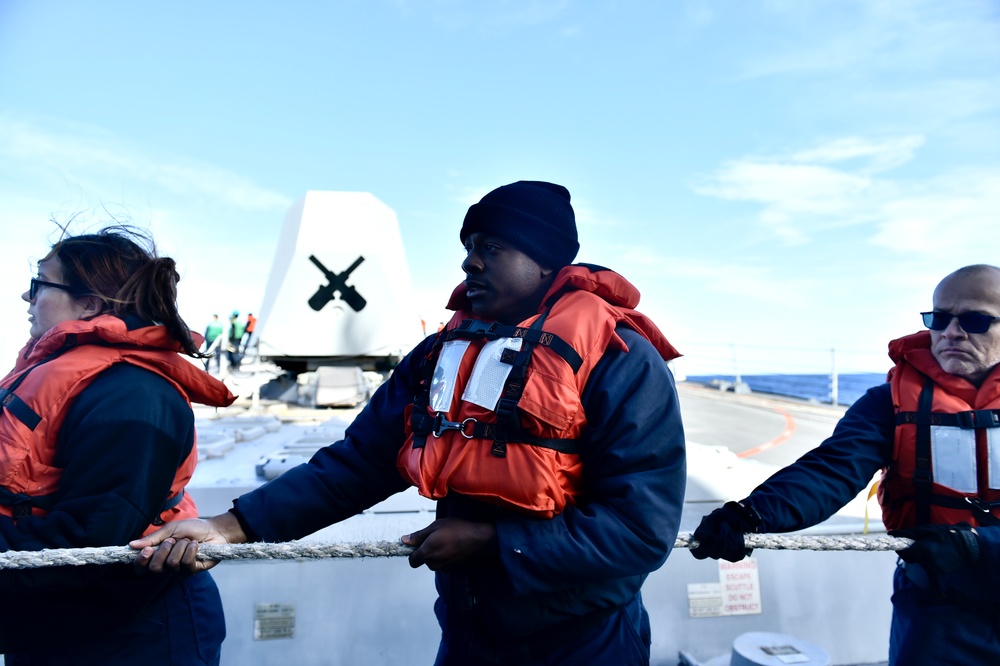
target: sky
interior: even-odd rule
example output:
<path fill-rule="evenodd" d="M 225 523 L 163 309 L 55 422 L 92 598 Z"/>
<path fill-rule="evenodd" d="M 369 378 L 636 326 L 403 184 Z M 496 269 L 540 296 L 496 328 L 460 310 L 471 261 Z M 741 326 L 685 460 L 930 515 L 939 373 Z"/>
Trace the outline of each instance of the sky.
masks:
<path fill-rule="evenodd" d="M 131 1 L 0 0 L 0 279 L 9 286 L 0 296 L 0 354 L 9 359 L 27 338 L 27 305 L 20 299 L 36 263 L 59 234 L 54 219 L 81 233 L 118 219 L 146 229 L 181 269 L 180 312 L 199 331 L 213 313 L 259 310 L 284 213 L 309 190 L 369 192 L 393 209 L 398 218 L 420 316 L 433 324 L 447 316 L 442 304 L 463 275 L 458 230 L 467 207 L 498 185 L 524 179 L 558 182 L 571 191 L 582 246 L 577 260 L 614 268 L 639 288 L 643 310 L 685 355 L 676 366 L 681 374 L 743 373 L 883 372 L 888 340 L 916 331 L 938 280 L 962 265 L 1000 262 L 1000 5 L 994 0 L 679 0 L 670 2 L 557 0 L 365 0 L 136 3 Z"/>

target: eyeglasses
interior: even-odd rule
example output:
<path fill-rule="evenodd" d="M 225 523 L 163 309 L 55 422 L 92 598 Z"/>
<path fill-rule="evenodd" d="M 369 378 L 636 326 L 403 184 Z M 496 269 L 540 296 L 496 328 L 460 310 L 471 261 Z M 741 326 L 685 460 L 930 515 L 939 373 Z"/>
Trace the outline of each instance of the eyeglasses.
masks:
<path fill-rule="evenodd" d="M 34 300 L 37 294 L 39 287 L 44 286 L 57 288 L 68 292 L 73 295 L 78 296 L 84 295 L 87 292 L 81 291 L 71 286 L 40 280 L 35 278 L 31 278 L 29 292 L 29 300 Z"/>
<path fill-rule="evenodd" d="M 987 332 L 993 323 L 1000 321 L 1000 317 L 993 316 L 977 312 L 967 312 L 959 314 L 954 314 L 944 311 L 920 312 L 924 325 L 928 328 L 935 331 L 942 331 L 946 329 L 953 318 L 957 319 L 959 325 L 967 334 L 982 334 Z"/>

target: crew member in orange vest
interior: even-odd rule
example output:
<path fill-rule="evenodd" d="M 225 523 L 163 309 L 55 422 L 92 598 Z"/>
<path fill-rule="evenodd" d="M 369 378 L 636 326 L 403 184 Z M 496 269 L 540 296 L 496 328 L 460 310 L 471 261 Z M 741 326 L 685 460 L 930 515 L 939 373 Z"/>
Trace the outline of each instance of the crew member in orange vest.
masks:
<path fill-rule="evenodd" d="M 242 347 L 241 351 L 245 353 L 250 343 L 257 319 L 252 313 L 248 313 L 242 340 Z"/>
<path fill-rule="evenodd" d="M 156 256 L 152 240 L 126 227 L 114 226 L 93 234 L 62 237 L 38 264 L 38 272 L 22 297 L 28 304 L 30 339 L 18 356 L 13 370 L 0 381 L 0 480 L 0 550 L 34 551 L 43 549 L 120 546 L 167 523 L 199 515 L 186 487 L 198 458 L 191 400 L 216 407 L 232 404 L 234 396 L 204 369 L 180 357 L 204 358 L 201 335 L 191 333 L 176 309 L 176 284 L 179 278 L 173 259 Z M 225 629 L 219 592 L 210 576 L 164 577 L 140 575 L 130 565 L 2 572 L 0 591 L 6 608 L 0 626 L 0 649 L 9 664 L 217 664 Z"/>
<path fill-rule="evenodd" d="M 437 503 L 437 521 L 401 539 L 414 548 L 409 564 L 435 570 L 440 597 L 434 608 L 442 631 L 437 666 L 533 664 L 648 665 L 652 630 L 639 591 L 647 575 L 664 563 L 677 535 L 685 486 L 684 436 L 674 384 L 666 361 L 679 355 L 652 322 L 635 310 L 640 292 L 616 272 L 591 264 L 572 264 L 580 246 L 568 189 L 542 181 L 521 181 L 495 189 L 470 208 L 458 235 L 466 250 L 465 281 L 453 291 L 448 306 L 456 315 L 406 356 L 352 424 L 349 435 L 263 487 L 239 498 L 231 513 L 169 527 L 131 545 L 142 550 L 136 561 L 156 572 L 184 559 L 186 571 L 200 571 L 211 564 L 192 560 L 193 539 L 218 543 L 289 540 L 349 517 L 412 485 Z"/>
<path fill-rule="evenodd" d="M 698 543 L 693 556 L 739 561 L 749 554 L 743 534 L 755 532 L 786 532 L 802 529 L 823 521 L 864 490 L 878 469 L 883 470 L 877 493 L 889 534 L 916 540 L 899 554 L 901 561 L 895 572 L 889 662 L 894 665 L 1000 664 L 1000 583 L 996 574 L 1000 556 L 1000 271 L 999 267 L 973 264 L 947 275 L 934 290 L 932 310 L 921 313 L 927 330 L 891 341 L 888 352 L 894 364 L 887 383 L 871 389 L 848 410 L 829 439 L 788 467 L 777 472 L 741 502 L 729 502 L 703 519 L 693 536 Z"/>

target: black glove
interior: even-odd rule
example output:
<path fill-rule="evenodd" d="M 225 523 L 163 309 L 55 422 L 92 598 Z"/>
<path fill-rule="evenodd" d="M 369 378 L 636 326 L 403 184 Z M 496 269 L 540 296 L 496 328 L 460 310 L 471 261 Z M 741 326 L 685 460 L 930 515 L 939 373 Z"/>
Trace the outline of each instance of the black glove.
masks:
<path fill-rule="evenodd" d="M 704 518 L 693 534 L 693 540 L 698 542 L 698 546 L 691 549 L 692 555 L 698 559 L 710 558 L 738 562 L 751 554 L 752 549 L 746 547 L 744 533 L 757 533 L 761 522 L 755 510 L 747 504 L 730 501 Z"/>
<path fill-rule="evenodd" d="M 980 541 L 978 536 L 966 522 L 955 525 L 936 524 L 890 531 L 889 536 L 912 539 L 915 543 L 898 552 L 899 557 L 908 563 L 921 565 L 929 571 L 938 574 L 948 573 L 967 566 L 979 560 L 980 554 Z"/>

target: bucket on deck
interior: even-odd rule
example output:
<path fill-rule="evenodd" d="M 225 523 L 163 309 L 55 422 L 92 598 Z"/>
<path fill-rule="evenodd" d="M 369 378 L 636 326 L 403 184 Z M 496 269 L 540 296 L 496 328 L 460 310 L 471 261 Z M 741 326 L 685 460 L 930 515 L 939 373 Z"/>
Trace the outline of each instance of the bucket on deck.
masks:
<path fill-rule="evenodd" d="M 734 642 L 729 666 L 783 666 L 787 664 L 806 664 L 810 666 L 828 666 L 831 658 L 823 649 L 807 641 L 786 635 L 764 632 L 749 632 L 738 636 Z"/>

